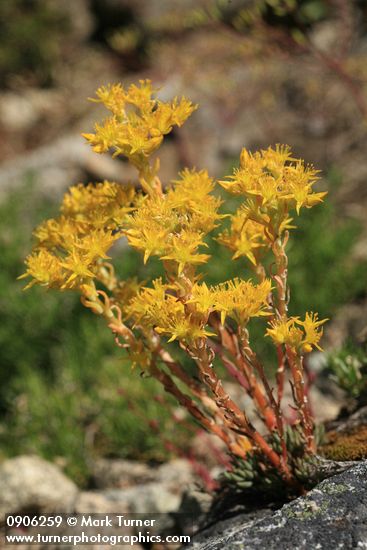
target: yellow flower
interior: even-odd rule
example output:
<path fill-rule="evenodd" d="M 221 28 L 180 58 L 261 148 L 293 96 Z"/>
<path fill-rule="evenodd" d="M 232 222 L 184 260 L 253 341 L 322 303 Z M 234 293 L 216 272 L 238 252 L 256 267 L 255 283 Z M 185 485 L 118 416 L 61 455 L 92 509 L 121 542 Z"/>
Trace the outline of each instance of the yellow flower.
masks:
<path fill-rule="evenodd" d="M 43 222 L 36 228 L 33 234 L 37 239 L 40 246 L 48 248 L 61 247 L 67 246 L 74 241 L 77 234 L 81 232 L 81 226 L 76 227 L 75 222 L 61 215 L 58 219 L 50 219 Z"/>
<path fill-rule="evenodd" d="M 180 212 L 182 219 L 187 219 L 187 224 L 192 231 L 207 233 L 216 227 L 217 221 L 227 216 L 218 213 L 218 209 L 222 203 L 221 199 L 210 194 L 214 189 L 214 184 L 213 179 L 209 177 L 208 172 L 204 170 L 198 172 L 194 170 L 185 169 L 180 174 L 180 179 L 174 181 L 172 186 L 167 193 L 167 201 L 176 211 Z"/>
<path fill-rule="evenodd" d="M 305 334 L 302 350 L 304 352 L 309 352 L 312 350 L 312 346 L 316 347 L 318 350 L 322 351 L 322 349 L 318 344 L 321 338 L 323 333 L 323 329 L 318 329 L 321 325 L 328 321 L 328 319 L 324 319 L 319 322 L 317 313 L 311 313 L 306 313 L 305 320 L 298 323 L 303 327 Z"/>
<path fill-rule="evenodd" d="M 170 104 L 155 99 L 155 92 L 149 80 L 140 80 L 139 86 L 131 85 L 126 91 L 120 83 L 100 88 L 97 92 L 97 97 L 94 101 L 101 102 L 112 112 L 112 116 L 106 119 L 101 125 L 96 124 L 94 133 L 83 134 L 96 152 L 103 153 L 111 149 L 115 151 L 115 155 L 121 155 L 125 156 L 135 163 L 139 163 L 139 156 L 149 156 L 159 147 L 165 135 L 171 132 L 173 125 L 181 126 L 197 107 L 183 97 L 180 101 L 176 97 Z"/>
<path fill-rule="evenodd" d="M 208 246 L 202 241 L 203 235 L 189 231 L 183 231 L 178 235 L 172 236 L 170 251 L 160 258 L 163 260 L 174 260 L 178 265 L 178 274 L 182 273 L 186 264 L 194 265 L 199 264 L 206 263 L 210 256 L 206 254 L 199 254 L 197 250 L 199 246 Z"/>
<path fill-rule="evenodd" d="M 28 277 L 32 277 L 33 279 L 25 288 L 25 289 L 29 288 L 35 284 L 40 284 L 41 286 L 52 287 L 58 287 L 60 288 L 63 283 L 63 273 L 62 266 L 59 259 L 45 248 L 40 248 L 27 257 L 25 261 L 27 268 L 26 272 L 17 278 L 22 279 Z"/>
<path fill-rule="evenodd" d="M 246 281 L 236 278 L 235 279 L 222 283 L 215 287 L 216 297 L 215 310 L 221 313 L 221 322 L 223 324 L 227 315 L 234 318 L 238 324 L 246 324 L 251 317 L 263 316 L 270 314 L 266 311 L 268 308 L 268 299 L 271 288 L 271 281 L 267 279 L 255 286 L 251 281 Z"/>
<path fill-rule="evenodd" d="M 109 117 L 104 121 L 103 125 L 96 123 L 94 128 L 95 133 L 83 133 L 82 135 L 89 143 L 93 149 L 97 153 L 103 153 L 107 152 L 110 148 L 116 141 L 118 137 L 119 129 L 117 120 L 113 117 Z"/>
<path fill-rule="evenodd" d="M 304 321 L 300 320 L 299 317 L 292 317 L 286 320 L 278 320 L 271 323 L 270 328 L 267 329 L 266 335 L 271 337 L 274 342 L 279 345 L 285 344 L 289 346 L 299 353 L 308 353 L 312 351 L 313 347 L 322 350 L 319 343 L 324 330 L 318 328 L 329 319 L 318 321 L 318 315 L 313 313 L 306 313 Z"/>
<path fill-rule="evenodd" d="M 127 309 L 129 314 L 137 324 L 147 327 L 153 328 L 158 334 L 164 334 L 169 336 L 169 342 L 176 339 L 187 342 L 192 342 L 200 338 L 204 338 L 212 334 L 205 329 L 205 321 L 201 317 L 190 314 L 186 311 L 184 303 L 174 295 L 167 292 L 168 291 L 172 292 L 174 287 L 162 284 L 161 278 L 153 282 L 153 288 L 143 288 L 131 302 Z"/>
<path fill-rule="evenodd" d="M 154 110 L 144 115 L 144 119 L 148 125 L 152 128 L 152 135 L 162 136 L 171 132 L 174 125 L 181 126 L 192 113 L 195 108 L 190 101 L 183 97 L 180 101 L 176 98 L 170 103 L 164 103 L 158 100 L 154 106 Z"/>
<path fill-rule="evenodd" d="M 199 246 L 207 246 L 203 240 L 205 235 L 215 227 L 217 220 L 223 217 L 217 211 L 222 201 L 210 194 L 215 184 L 205 171 L 198 172 L 186 170 L 181 173 L 181 179 L 173 183 L 172 187 L 164 195 L 154 194 L 143 200 L 135 211 L 127 217 L 127 226 L 126 235 L 130 245 L 144 252 L 144 263 L 152 255 L 157 255 L 163 260 L 170 260 L 177 263 L 178 272 L 182 273 L 186 265 L 194 265 L 204 263 L 209 259 L 208 255 L 199 253 Z"/>
<path fill-rule="evenodd" d="M 168 230 L 162 228 L 157 224 L 147 219 L 146 226 L 141 229 L 129 229 L 126 233 L 129 244 L 135 248 L 144 252 L 144 265 L 152 254 L 161 256 L 165 251 L 167 246 Z"/>
<path fill-rule="evenodd" d="M 195 322 L 192 316 L 188 315 L 183 312 L 176 311 L 172 314 L 164 315 L 163 311 L 154 330 L 160 334 L 168 334 L 170 337 L 168 342 L 171 342 L 177 339 L 180 341 L 184 341 L 190 343 L 209 336 L 214 336 L 215 334 L 205 329 L 202 323 Z"/>
<path fill-rule="evenodd" d="M 91 272 L 92 262 L 86 253 L 81 252 L 74 249 L 64 260 L 60 262 L 61 266 L 70 273 L 69 274 L 62 288 L 70 288 L 70 286 L 76 279 L 83 282 L 87 279 L 95 277 L 95 273 Z"/>
<path fill-rule="evenodd" d="M 275 149 L 269 148 L 252 154 L 243 148 L 240 159 L 240 167 L 235 169 L 233 175 L 219 183 L 229 192 L 255 198 L 257 204 L 264 207 L 277 209 L 282 208 L 286 205 L 289 208 L 296 208 L 297 212 L 304 206 L 309 207 L 321 202 L 326 193 L 313 193 L 312 187 L 318 179 L 318 171 L 311 166 L 306 166 L 301 160 L 292 158 L 290 147 L 277 145 Z"/>
<path fill-rule="evenodd" d="M 265 235 L 263 225 L 248 218 L 248 213 L 244 208 L 240 208 L 231 218 L 231 224 L 230 229 L 225 230 L 219 234 L 217 240 L 222 244 L 234 252 L 232 258 L 235 259 L 245 256 L 255 265 L 257 264 L 257 252 L 259 248 L 263 248 L 269 246 L 269 242 Z"/>
<path fill-rule="evenodd" d="M 113 234 L 109 231 L 105 231 L 101 229 L 92 230 L 92 231 L 75 242 L 75 248 L 84 253 L 86 258 L 91 262 L 97 259 L 108 259 L 109 257 L 106 253 L 120 236 L 117 234 Z"/>
<path fill-rule="evenodd" d="M 214 310 L 217 298 L 217 293 L 213 288 L 209 288 L 205 283 L 200 284 L 196 283 L 193 287 L 191 293 L 191 298 L 185 303 L 189 304 L 191 303 L 195 304 L 196 311 L 204 315 L 208 315 L 212 311 Z"/>
<path fill-rule="evenodd" d="M 140 80 L 140 87 L 132 84 L 126 92 L 121 83 L 100 87 L 96 92 L 97 99 L 91 98 L 89 100 L 99 103 L 103 103 L 107 109 L 111 111 L 115 115 L 119 117 L 125 116 L 125 108 L 127 103 L 134 105 L 139 106 L 144 110 L 148 110 L 154 101 L 152 99 L 152 94 L 156 92 L 152 87 L 151 81 L 147 80 Z"/>
<path fill-rule="evenodd" d="M 162 279 L 161 278 L 153 280 L 153 288 L 149 287 L 142 287 L 131 300 L 129 304 L 127 305 L 126 310 L 129 316 L 134 319 L 135 322 L 139 322 L 144 317 L 149 319 L 149 325 L 152 321 L 149 316 L 149 312 L 151 307 L 155 306 L 155 304 L 161 304 L 165 302 L 166 296 L 166 292 L 172 287 L 169 285 L 163 284 Z"/>
<path fill-rule="evenodd" d="M 72 219 L 81 224 L 93 225 L 95 227 L 106 227 L 114 229 L 125 220 L 126 214 L 132 210 L 132 202 L 135 197 L 135 189 L 131 186 L 126 186 L 105 180 L 101 183 L 84 185 L 80 184 L 71 187 L 64 197 L 61 207 L 61 211 L 64 216 Z"/>
<path fill-rule="evenodd" d="M 304 333 L 301 329 L 295 326 L 298 321 L 298 317 L 292 317 L 286 320 L 281 320 L 275 321 L 270 324 L 271 328 L 267 328 L 266 335 L 271 337 L 274 342 L 279 345 L 285 344 L 290 346 L 293 348 L 299 348 L 302 342 L 303 337 Z"/>
<path fill-rule="evenodd" d="M 179 224 L 179 220 L 178 216 L 168 203 L 165 196 L 161 197 L 153 195 L 142 202 L 137 210 L 127 218 L 127 226 L 126 235 L 130 245 L 144 252 L 144 263 L 152 255 L 162 256 L 170 250 L 170 236 L 174 233 L 175 227 Z"/>
<path fill-rule="evenodd" d="M 49 281 L 48 285 L 57 286 L 62 289 L 77 289 L 89 279 L 97 276 L 97 263 L 109 258 L 107 253 L 114 243 L 121 235 L 121 225 L 132 208 L 132 201 L 136 191 L 130 187 L 124 187 L 116 183 L 106 181 L 95 185 L 90 184 L 85 186 L 81 184 L 75 185 L 65 194 L 61 207 L 62 214 L 57 218 L 45 221 L 35 230 L 34 234 L 43 252 L 38 252 L 29 259 L 30 265 L 41 267 L 52 261 L 59 266 L 57 281 Z M 47 275 L 39 276 L 34 279 L 41 284 L 47 284 Z M 50 269 L 54 268 L 50 263 Z"/>

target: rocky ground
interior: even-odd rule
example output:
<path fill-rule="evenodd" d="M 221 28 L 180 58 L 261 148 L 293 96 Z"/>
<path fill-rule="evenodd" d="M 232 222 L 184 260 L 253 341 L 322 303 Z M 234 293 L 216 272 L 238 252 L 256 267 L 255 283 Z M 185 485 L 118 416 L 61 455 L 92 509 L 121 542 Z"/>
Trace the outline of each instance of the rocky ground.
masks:
<path fill-rule="evenodd" d="M 237 511 L 223 510 L 221 517 L 212 518 L 208 513 L 212 503 L 212 496 L 201 488 L 190 464 L 184 460 L 176 460 L 156 468 L 123 460 L 102 460 L 95 465 L 95 490 L 81 491 L 54 465 L 34 456 L 21 456 L 2 463 L 0 467 L 0 525 L 4 526 L 6 514 L 28 514 L 32 515 L 61 513 L 74 514 L 162 514 L 160 523 L 161 533 L 179 534 L 196 532 L 189 547 L 198 550 L 215 550 L 243 548 L 254 550 L 263 548 L 292 550 L 304 548 L 318 548 L 322 550 L 367 548 L 366 522 L 367 518 L 367 461 L 355 463 L 341 473 L 323 481 L 307 494 L 279 508 L 279 504 L 262 506 L 249 500 Z M 23 550 L 60 547 L 41 544 L 37 546 L 19 546 Z M 38 530 L 30 528 L 26 530 L 10 530 L 11 534 L 33 534 Z M 153 548 L 172 550 L 178 546 L 158 546 Z M 96 528 L 95 532 L 111 534 L 111 530 Z M 99 545 L 84 546 L 92 550 L 106 547 Z M 128 534 L 136 534 L 135 528 L 130 528 Z M 132 548 L 146 548 L 135 544 Z M 66 529 L 62 534 L 71 533 Z"/>
<path fill-rule="evenodd" d="M 218 523 L 196 535 L 190 548 L 197 550 L 235 550 L 240 549 L 262 550 L 262 548 L 291 550 L 313 548 L 321 550 L 338 549 L 349 550 L 367 547 L 367 462 L 364 461 L 340 474 L 325 480 L 306 495 L 291 502 L 275 512 L 269 509 L 244 513 Z"/>
<path fill-rule="evenodd" d="M 156 467 L 151 467 L 142 463 L 123 460 L 100 460 L 95 463 L 93 481 L 95 489 L 82 491 L 54 465 L 36 456 L 20 456 L 4 461 L 0 466 L 0 525 L 4 526 L 6 514 L 29 514 L 33 515 L 62 513 L 73 514 L 161 514 L 160 526 L 166 533 L 181 534 L 192 526 L 193 521 L 197 525 L 211 505 L 212 497 L 202 489 L 202 484 L 189 461 L 178 459 Z M 39 545 L 38 548 L 54 548 L 49 545 Z M 84 547 L 97 550 L 101 545 Z M 36 531 L 29 529 L 26 533 L 31 534 Z M 15 530 L 11 533 L 25 533 Z M 134 548 L 140 547 L 135 544 Z"/>

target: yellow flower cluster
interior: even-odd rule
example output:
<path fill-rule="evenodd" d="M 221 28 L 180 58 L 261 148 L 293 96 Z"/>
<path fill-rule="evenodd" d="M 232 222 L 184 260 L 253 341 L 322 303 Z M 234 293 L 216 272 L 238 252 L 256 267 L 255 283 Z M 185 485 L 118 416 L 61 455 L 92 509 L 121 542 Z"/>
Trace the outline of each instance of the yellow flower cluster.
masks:
<path fill-rule="evenodd" d="M 195 285 L 192 290 L 192 296 L 189 302 L 194 303 L 198 311 L 208 314 L 213 311 L 220 313 L 222 325 L 228 315 L 244 326 L 250 318 L 259 316 L 268 315 L 267 311 L 268 307 L 268 300 L 271 289 L 271 282 L 268 278 L 258 285 L 254 285 L 251 281 L 246 281 L 236 278 L 231 280 L 210 288 L 204 283 Z"/>
<path fill-rule="evenodd" d="M 196 316 L 187 311 L 182 300 L 172 294 L 173 287 L 170 285 L 163 284 L 161 279 L 153 281 L 153 288 L 143 288 L 131 302 L 128 308 L 128 313 L 133 319 L 136 325 L 146 328 L 153 328 L 157 333 L 169 335 L 169 342 L 177 339 L 181 341 L 191 342 L 212 334 L 205 329 L 206 321 L 200 316 Z"/>
<path fill-rule="evenodd" d="M 222 217 L 217 211 L 222 201 L 210 194 L 214 187 L 213 181 L 205 170 L 199 172 L 184 170 L 180 175 L 180 179 L 174 182 L 165 194 L 154 194 L 146 197 L 138 209 L 127 217 L 127 229 L 126 234 L 130 245 L 144 252 L 144 263 L 152 255 L 157 255 L 163 260 L 172 260 L 178 267 L 178 273 L 181 274 L 187 264 L 198 264 L 205 263 L 210 256 L 198 252 L 199 246 L 207 246 L 203 240 L 206 234 L 211 231 Z"/>
<path fill-rule="evenodd" d="M 234 252 L 233 259 L 244 255 L 255 265 L 258 261 L 259 247 L 269 247 L 285 230 L 293 228 L 292 221 L 288 214 L 290 210 L 295 209 L 298 213 L 303 206 L 309 208 L 321 202 L 326 192 L 314 193 L 313 186 L 318 179 L 318 172 L 310 166 L 306 166 L 301 160 L 292 158 L 290 147 L 277 145 L 275 149 L 271 148 L 252 154 L 245 149 L 241 152 L 239 168 L 234 169 L 233 175 L 220 182 L 223 188 L 233 194 L 246 196 L 247 200 L 240 208 L 232 218 L 230 229 L 219 236 L 219 241 L 229 248 Z"/>
<path fill-rule="evenodd" d="M 215 184 L 207 172 L 185 169 L 164 190 L 156 173 L 158 162 L 152 168 L 148 159 L 174 125 L 180 126 L 196 107 L 184 98 L 167 103 L 157 100 L 150 81 L 146 80 L 125 90 L 121 84 L 99 88 L 96 101 L 103 103 L 113 114 L 94 133 L 85 136 L 98 153 L 113 148 L 115 153 L 124 155 L 138 168 L 141 182 L 146 193 L 112 182 L 72 186 L 63 199 L 60 216 L 42 223 L 34 232 L 37 242 L 33 253 L 26 259 L 27 271 L 22 277 L 31 277 L 30 287 L 36 283 L 46 287 L 80 290 L 88 307 L 97 313 L 105 309 L 92 282 L 96 279 L 113 293 L 112 303 L 117 305 L 125 319 L 130 319 L 137 326 L 168 335 L 171 340 L 192 341 L 209 335 L 207 328 L 212 312 L 220 316 L 222 325 L 229 316 L 239 325 L 246 325 L 250 318 L 270 314 L 272 285 L 270 278 L 258 283 L 236 279 L 211 287 L 199 282 L 193 266 L 206 263 L 210 255 L 202 252 L 207 235 L 227 216 L 219 213 L 222 200 L 213 194 Z M 253 154 L 242 150 L 239 169 L 220 185 L 232 193 L 244 195 L 247 199 L 230 219 L 230 227 L 219 234 L 218 240 L 232 250 L 234 258 L 245 257 L 255 264 L 259 263 L 261 252 L 272 247 L 275 239 L 284 231 L 292 227 L 288 213 L 291 208 L 311 207 L 322 200 L 324 193 L 314 193 L 312 187 L 318 177 L 315 170 L 292 158 L 290 149 L 284 145 Z M 151 289 L 136 281 L 118 281 L 108 260 L 108 253 L 116 239 L 126 235 L 129 244 L 143 253 L 144 263 L 152 256 L 158 256 L 164 264 L 169 285 L 157 279 Z M 309 346 L 317 346 L 321 333 L 317 328 L 321 323 L 315 316 L 307 315 L 304 322 L 296 318 L 272 324 L 267 333 L 274 341 L 307 351 Z"/>
<path fill-rule="evenodd" d="M 248 218 L 248 212 L 246 208 L 242 206 L 231 218 L 230 227 L 219 234 L 217 241 L 233 251 L 233 260 L 242 257 L 246 257 L 255 265 L 257 265 L 259 248 L 269 247 L 269 239 L 266 237 L 264 225 L 255 222 Z"/>
<path fill-rule="evenodd" d="M 150 80 L 140 80 L 140 87 L 132 84 L 126 91 L 121 83 L 99 88 L 96 93 L 97 97 L 94 101 L 103 103 L 112 114 L 100 125 L 96 124 L 94 133 L 84 134 L 84 136 L 98 154 L 112 149 L 115 155 L 123 155 L 135 164 L 140 165 L 142 157 L 150 156 L 160 145 L 164 136 L 172 131 L 173 125 L 181 126 L 196 108 L 191 102 L 184 98 L 174 100 L 168 103 L 155 99 L 155 93 Z"/>
<path fill-rule="evenodd" d="M 204 283 L 194 285 L 188 297 L 179 297 L 179 285 L 164 285 L 160 279 L 153 282 L 153 288 L 143 288 L 132 300 L 127 308 L 129 315 L 133 318 L 135 323 L 144 327 L 154 328 L 156 332 L 169 335 L 171 341 L 176 339 L 189 342 L 212 334 L 206 329 L 210 313 L 216 312 L 220 313 L 222 325 L 224 323 L 227 315 L 236 320 L 239 324 L 244 325 L 253 317 L 268 315 L 268 300 L 271 289 L 271 280 L 266 280 L 256 286 L 250 281 L 235 279 L 210 288 Z"/>
<path fill-rule="evenodd" d="M 313 425 L 303 381 L 302 356 L 319 347 L 324 320 L 318 320 L 317 314 L 307 312 L 304 319 L 287 316 L 288 291 L 286 247 L 289 229 L 293 228 L 290 212 L 312 207 L 322 201 L 325 194 L 313 192 L 317 171 L 294 158 L 288 146 L 278 146 L 252 154 L 243 148 L 239 166 L 233 174 L 219 183 L 230 193 L 244 196 L 244 202 L 233 215 L 220 214 L 222 201 L 215 193 L 215 183 L 206 170 L 184 169 L 176 180 L 165 186 L 158 176 L 159 160 L 150 158 L 174 126 L 183 124 L 196 107 L 184 98 L 166 102 L 158 101 L 149 79 L 126 89 L 120 84 L 99 88 L 95 101 L 103 103 L 112 114 L 93 133 L 84 135 L 95 151 L 101 153 L 111 150 L 113 154 L 125 156 L 137 170 L 139 187 L 134 188 L 112 182 L 72 186 L 63 199 L 59 216 L 44 222 L 33 232 L 38 242 L 26 261 L 27 270 L 20 278 L 32 278 L 26 288 L 36 283 L 47 288 L 80 291 L 82 303 L 94 313 L 103 316 L 118 345 L 126 350 L 130 364 L 149 372 L 210 432 L 220 437 L 233 455 L 246 459 L 249 452 L 262 453 L 261 464 L 268 464 L 293 486 L 293 461 L 289 461 L 281 405 L 287 367 L 291 374 L 294 403 L 298 410 L 298 422 L 303 435 L 305 452 L 314 452 Z M 232 251 L 233 259 L 245 258 L 252 263 L 259 282 L 237 278 L 209 287 L 196 267 L 207 262 L 210 256 L 204 252 L 209 234 L 225 219 L 229 218 L 228 228 L 223 227 L 216 239 Z M 122 237 L 142 255 L 145 264 L 152 255 L 161 259 L 164 276 L 147 285 L 135 279 L 119 280 L 108 255 L 116 240 Z M 271 316 L 266 333 L 277 347 L 278 368 L 276 397 L 250 340 L 250 319 Z M 246 414 L 228 394 L 217 372 L 215 358 L 222 361 L 223 365 L 247 392 L 271 437 L 267 438 L 250 423 Z M 178 342 L 197 366 L 197 376 L 192 377 L 178 358 L 173 356 L 160 340 L 159 335 Z M 272 445 L 276 432 L 280 444 Z M 267 251 L 272 258 L 261 261 Z"/>
<path fill-rule="evenodd" d="M 123 187 L 113 182 L 106 181 L 95 185 L 91 184 L 84 186 L 80 184 L 71 188 L 64 198 L 61 208 L 61 214 L 58 218 L 48 220 L 40 225 L 34 232 L 37 242 L 34 251 L 26 259 L 27 271 L 21 278 L 30 276 L 32 280 L 27 287 L 36 283 L 50 288 L 69 289 L 76 289 L 95 277 L 99 269 L 100 261 L 108 258 L 107 253 L 114 243 L 121 235 L 121 227 L 127 215 L 131 210 L 135 192 L 133 188 Z"/>
<path fill-rule="evenodd" d="M 318 328 L 328 320 L 326 319 L 319 321 L 318 319 L 318 315 L 313 313 L 306 313 L 305 318 L 302 322 L 298 317 L 292 317 L 286 320 L 279 320 L 271 323 L 271 328 L 267 328 L 267 335 L 277 344 L 284 344 L 290 346 L 293 350 L 302 354 L 312 352 L 312 346 L 320 350 L 319 342 L 323 333 L 323 329 Z"/>
<path fill-rule="evenodd" d="M 314 193 L 311 188 L 317 180 L 317 171 L 311 166 L 305 166 L 302 160 L 294 159 L 289 146 L 278 146 L 274 149 L 270 147 L 253 154 L 243 148 L 240 158 L 240 167 L 235 169 L 233 175 L 229 177 L 229 181 L 222 181 L 221 185 L 230 192 L 234 194 L 241 194 L 255 198 L 257 204 L 278 209 L 280 204 L 287 204 L 289 209 L 296 208 L 297 212 L 304 206 L 310 207 L 321 201 L 326 193 Z"/>

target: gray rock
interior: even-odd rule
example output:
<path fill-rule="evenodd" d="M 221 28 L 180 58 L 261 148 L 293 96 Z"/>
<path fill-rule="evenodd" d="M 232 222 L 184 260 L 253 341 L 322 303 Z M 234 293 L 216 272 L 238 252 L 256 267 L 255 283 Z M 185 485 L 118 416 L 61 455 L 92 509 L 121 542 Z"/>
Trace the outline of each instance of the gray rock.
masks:
<path fill-rule="evenodd" d="M 180 513 L 189 514 L 193 514 L 196 516 L 201 516 L 209 512 L 213 501 L 213 494 L 197 488 L 193 487 L 184 492 L 180 506 L 179 511 Z"/>
<path fill-rule="evenodd" d="M 160 483 L 156 482 L 152 482 L 144 485 L 140 485 L 127 489 L 110 489 L 102 492 L 103 496 L 108 500 L 117 503 L 122 507 L 124 506 L 133 513 L 147 514 L 148 513 L 157 513 L 166 514 L 177 511 L 179 507 L 181 499 L 180 495 L 175 493 Z"/>
<path fill-rule="evenodd" d="M 317 48 L 322 51 L 326 53 L 335 50 L 335 49 L 340 41 L 340 30 L 339 25 L 335 23 L 336 22 L 331 20 L 321 22 L 314 26 L 310 37 L 313 44 Z"/>
<path fill-rule="evenodd" d="M 78 509 L 102 506 L 109 509 L 125 512 L 144 514 L 152 513 L 165 515 L 160 524 L 160 528 L 169 529 L 174 528 L 175 524 L 180 524 L 179 517 L 195 513 L 186 506 L 180 507 L 183 493 L 194 485 L 195 479 L 191 464 L 186 459 L 176 459 L 157 467 L 152 467 L 137 462 L 119 459 L 113 460 L 103 459 L 96 463 L 94 469 L 94 478 L 96 483 L 102 490 L 95 494 L 85 493 L 78 503 Z"/>
<path fill-rule="evenodd" d="M 122 500 L 112 500 L 105 497 L 102 493 L 95 491 L 80 492 L 75 505 L 75 513 L 87 515 L 92 514 L 104 514 L 108 515 L 113 519 L 114 514 L 126 514 L 130 513 L 127 503 Z M 129 527 L 125 526 L 122 528 L 106 526 L 97 526 L 95 527 L 88 527 L 86 531 L 89 536 L 101 534 L 106 536 L 117 535 L 132 535 L 137 534 L 136 530 L 133 526 Z M 91 544 L 89 545 L 83 545 L 83 550 L 99 550 L 111 548 L 111 545 Z M 127 550 L 134 548 L 138 550 L 143 548 L 140 544 L 132 545 L 126 544 L 122 547 Z M 73 535 L 75 531 L 75 528 L 67 528 L 63 534 Z M 64 550 L 72 550 L 72 545 Z"/>
<path fill-rule="evenodd" d="M 18 187 L 24 182 L 24 178 L 31 174 L 36 176 L 37 189 L 47 196 L 58 197 L 64 192 L 68 186 L 82 180 L 84 171 L 92 175 L 94 180 L 101 181 L 106 178 L 119 182 L 134 180 L 135 170 L 126 163 L 113 160 L 106 155 L 96 155 L 80 135 L 71 134 L 62 137 L 49 144 L 40 147 L 28 153 L 4 163 L 0 167 L 0 201 L 5 199 L 9 191 Z M 0 116 L 1 114 L 1 98 L 0 100 Z"/>
<path fill-rule="evenodd" d="M 98 489 L 118 488 L 123 489 L 152 482 L 159 482 L 166 486 L 171 486 L 178 489 L 179 492 L 194 480 L 194 476 L 192 467 L 189 461 L 184 459 L 177 459 L 163 464 L 157 467 L 152 467 L 147 464 L 135 461 L 120 459 L 99 459 L 94 463 L 93 470 L 93 479 Z"/>
<path fill-rule="evenodd" d="M 96 485 L 99 489 L 112 488 L 127 488 L 142 483 L 150 482 L 154 480 L 154 470 L 146 464 L 135 461 L 120 459 L 107 459 L 103 458 L 95 461 L 93 468 L 93 479 Z"/>
<path fill-rule="evenodd" d="M 367 548 L 367 460 L 323 482 L 305 496 L 299 498 L 284 506 L 276 512 L 264 511 L 266 515 L 262 519 L 245 514 L 221 522 L 197 535 L 190 547 L 199 550 L 234 550 L 244 549 L 248 550 L 279 549 L 285 550 L 312 549 L 326 550 Z"/>
<path fill-rule="evenodd" d="M 193 470 L 192 466 L 188 460 L 184 459 L 175 459 L 161 465 L 157 470 L 156 477 L 156 481 L 166 485 L 172 486 L 177 488 L 177 492 L 180 492 L 181 488 L 185 487 L 194 481 L 194 477 Z"/>
<path fill-rule="evenodd" d="M 4 461 L 0 466 L 0 522 L 4 519 L 6 514 L 16 513 L 29 509 L 45 512 L 60 512 L 67 513 L 73 511 L 78 492 L 76 485 L 63 474 L 58 467 L 36 456 L 20 456 L 15 458 Z"/>
<path fill-rule="evenodd" d="M 200 525 L 202 525 L 205 520 L 206 516 L 209 512 L 213 501 L 213 493 L 209 493 L 194 487 L 190 487 L 187 491 L 184 492 L 176 518 L 177 524 L 182 532 L 184 533 L 196 531 Z"/>
<path fill-rule="evenodd" d="M 152 482 L 126 489 L 110 489 L 106 490 L 101 493 L 111 507 L 122 512 L 127 512 L 139 514 L 161 514 L 159 524 L 159 529 L 155 525 L 151 532 L 157 534 L 163 530 L 171 530 L 175 525 L 175 513 L 178 512 L 182 496 L 159 482 Z"/>
<path fill-rule="evenodd" d="M 78 514 L 108 514 L 129 513 L 130 509 L 127 504 L 122 500 L 112 500 L 107 498 L 102 494 L 96 491 L 84 491 L 79 494 L 76 502 L 74 511 Z"/>

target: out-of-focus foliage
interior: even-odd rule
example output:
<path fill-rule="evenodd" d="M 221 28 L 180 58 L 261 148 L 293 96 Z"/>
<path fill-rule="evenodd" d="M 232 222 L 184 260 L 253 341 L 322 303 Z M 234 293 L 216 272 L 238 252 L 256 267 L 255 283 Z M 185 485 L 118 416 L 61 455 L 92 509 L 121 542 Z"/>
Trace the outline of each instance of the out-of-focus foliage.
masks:
<path fill-rule="evenodd" d="M 0 441 L 7 454 L 37 453 L 49 460 L 61 459 L 67 473 L 81 486 L 88 482 L 92 460 L 100 456 L 119 457 L 150 461 L 163 461 L 168 459 L 171 453 L 157 434 L 157 429 L 162 430 L 167 440 L 179 449 L 188 444 L 185 430 L 179 428 L 170 413 L 154 397 L 163 394 L 155 380 L 145 380 L 142 385 L 138 372 L 131 373 L 131 366 L 122 360 L 110 355 L 103 349 L 105 344 L 111 344 L 106 334 L 92 326 L 88 319 L 79 320 L 79 333 L 64 338 L 63 349 L 58 349 L 58 361 L 63 361 L 52 380 L 35 369 L 30 367 L 19 372 L 13 383 L 14 401 L 6 419 L 6 426 L 0 435 Z"/>
<path fill-rule="evenodd" d="M 367 263 L 351 261 L 350 254 L 361 230 L 360 224 L 353 220 L 340 220 L 337 209 L 332 203 L 332 194 L 335 187 L 335 176 L 330 172 L 329 177 L 331 188 L 330 199 L 322 209 L 312 211 L 302 218 L 296 220 L 298 231 L 294 240 L 290 244 L 289 277 L 292 294 L 291 306 L 293 314 L 297 314 L 307 308 L 313 303 L 322 316 L 331 317 L 341 305 L 366 292 Z"/>
<path fill-rule="evenodd" d="M 240 32 L 247 32 L 261 24 L 284 28 L 296 38 L 330 14 L 330 3 L 325 0 L 214 0 L 207 2 L 199 2 L 197 6 L 178 6 L 174 4 L 165 11 L 158 9 L 159 15 L 145 18 L 143 22 L 134 20 L 133 11 L 129 12 L 125 5 L 119 7 L 117 3 L 107 9 L 103 1 L 95 0 L 94 6 L 100 25 L 97 37 L 101 38 L 113 49 L 123 56 L 131 55 L 133 51 L 141 57 L 150 53 L 151 46 L 162 37 L 220 24 L 233 28 Z"/>
<path fill-rule="evenodd" d="M 298 28 L 306 28 L 319 21 L 329 14 L 330 10 L 330 3 L 325 0 L 255 0 L 247 2 L 245 7 L 241 6 L 242 2 L 240 2 L 233 18 L 234 25 L 238 28 L 254 23 L 260 18 L 273 25 L 278 25 L 289 28 L 290 30 Z"/>
<path fill-rule="evenodd" d="M 349 342 L 341 349 L 333 353 L 329 354 L 326 368 L 331 371 L 334 380 L 350 397 L 357 398 L 367 394 L 366 369 L 367 371 L 367 354 L 365 348 Z"/>
<path fill-rule="evenodd" d="M 52 79 L 52 68 L 59 55 L 62 44 L 62 38 L 66 35 L 69 24 L 65 14 L 57 10 L 55 6 L 46 1 L 30 0 L 1 0 L 0 5 L 0 86 L 8 85 L 10 80 L 14 75 L 20 76 L 42 85 L 48 85 Z"/>

